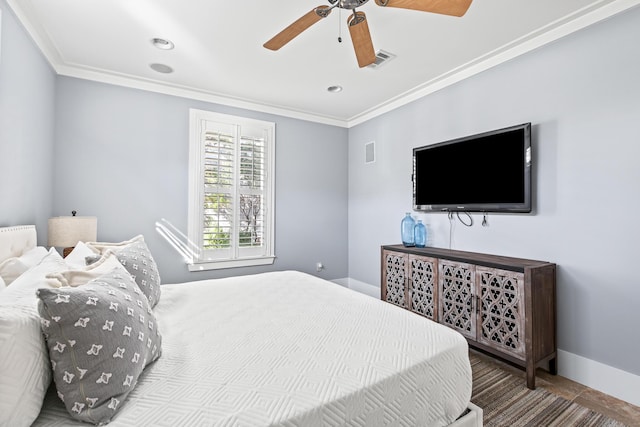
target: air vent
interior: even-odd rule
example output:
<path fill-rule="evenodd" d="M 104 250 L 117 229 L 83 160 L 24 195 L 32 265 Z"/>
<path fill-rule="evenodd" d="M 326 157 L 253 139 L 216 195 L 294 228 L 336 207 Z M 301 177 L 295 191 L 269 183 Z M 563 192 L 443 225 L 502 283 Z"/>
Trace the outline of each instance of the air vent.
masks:
<path fill-rule="evenodd" d="M 371 141 L 373 142 L 366 143 L 365 146 L 365 163 L 371 163 L 375 162 L 375 141 Z"/>
<path fill-rule="evenodd" d="M 374 63 L 373 63 L 367 66 L 370 68 L 377 68 L 395 58 L 397 56 L 393 54 L 383 50 L 379 50 L 376 54 L 376 58 Z"/>

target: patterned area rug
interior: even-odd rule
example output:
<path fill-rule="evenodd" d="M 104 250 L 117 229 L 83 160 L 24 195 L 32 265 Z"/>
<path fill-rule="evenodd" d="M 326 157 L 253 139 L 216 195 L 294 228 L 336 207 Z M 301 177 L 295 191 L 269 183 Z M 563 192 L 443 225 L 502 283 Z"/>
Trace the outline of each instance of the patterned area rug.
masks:
<path fill-rule="evenodd" d="M 479 357 L 472 352 L 470 356 L 473 373 L 473 385 L 472 402 L 482 408 L 484 412 L 484 426 L 501 427 L 529 427 L 540 426 L 549 427 L 554 426 L 563 427 L 568 426 L 601 427 L 624 427 L 624 425 L 608 417 L 565 399 L 539 387 L 533 390 L 527 388 L 522 378 L 514 375 Z"/>

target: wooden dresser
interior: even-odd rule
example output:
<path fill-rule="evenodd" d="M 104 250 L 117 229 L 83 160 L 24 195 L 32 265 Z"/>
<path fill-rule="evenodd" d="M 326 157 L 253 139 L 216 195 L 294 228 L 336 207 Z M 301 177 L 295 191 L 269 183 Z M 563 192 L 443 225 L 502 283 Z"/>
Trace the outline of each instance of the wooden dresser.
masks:
<path fill-rule="evenodd" d="M 472 346 L 526 368 L 527 387 L 535 389 L 535 368 L 545 363 L 552 374 L 557 373 L 555 264 L 548 262 L 436 248 L 407 248 L 401 245 L 390 245 L 381 247 L 381 299 L 399 306 L 459 331 Z"/>

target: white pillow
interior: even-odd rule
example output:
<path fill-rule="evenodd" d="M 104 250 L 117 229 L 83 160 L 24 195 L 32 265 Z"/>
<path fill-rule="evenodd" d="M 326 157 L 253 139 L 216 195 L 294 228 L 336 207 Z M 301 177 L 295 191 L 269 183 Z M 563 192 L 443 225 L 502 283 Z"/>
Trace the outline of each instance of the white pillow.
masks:
<path fill-rule="evenodd" d="M 4 290 L 6 287 L 6 285 L 4 281 L 0 275 L 0 291 Z"/>
<path fill-rule="evenodd" d="M 8 287 L 17 277 L 18 277 L 32 267 L 38 264 L 48 253 L 45 247 L 37 246 L 17 257 L 12 257 L 5 260 L 0 263 L 0 276 Z"/>
<path fill-rule="evenodd" d="M 117 242 L 87 242 L 86 245 L 88 247 L 98 254 L 104 254 L 106 251 L 111 250 L 115 252 L 137 242 L 144 241 L 143 235 L 138 235 L 127 241 Z"/>
<path fill-rule="evenodd" d="M 83 242 L 78 242 L 74 248 L 71 252 L 64 260 L 70 269 L 80 269 L 86 267 L 86 257 L 95 255 L 95 252 Z"/>
<path fill-rule="evenodd" d="M 0 293 L 0 426 L 30 426 L 38 416 L 47 390 L 51 381 L 50 365 L 46 343 L 42 334 L 37 306 L 36 290 L 47 286 L 46 275 L 66 268 L 63 259 L 53 247 L 39 264 L 28 270 L 15 280 L 10 287 Z"/>
<path fill-rule="evenodd" d="M 106 251 L 98 261 L 87 266 L 77 268 L 69 270 L 60 271 L 46 275 L 50 280 L 49 284 L 53 287 L 61 287 L 68 286 L 75 287 L 83 285 L 90 281 L 106 274 L 117 268 L 128 274 L 116 257 L 111 251 Z"/>

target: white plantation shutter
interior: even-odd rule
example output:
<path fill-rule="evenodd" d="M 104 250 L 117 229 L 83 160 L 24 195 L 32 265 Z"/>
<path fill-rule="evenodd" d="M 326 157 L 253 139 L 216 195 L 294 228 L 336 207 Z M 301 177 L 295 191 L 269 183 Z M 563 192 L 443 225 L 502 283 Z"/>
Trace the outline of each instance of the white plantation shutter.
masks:
<path fill-rule="evenodd" d="M 265 122 L 191 109 L 189 235 L 191 243 L 199 249 L 193 258 L 193 270 L 265 264 L 273 262 L 273 213 L 274 123 Z"/>
<path fill-rule="evenodd" d="M 239 248 L 251 248 L 262 247 L 264 243 L 264 217 L 266 209 L 264 205 L 265 164 L 265 137 L 252 137 L 242 135 L 240 143 L 240 153 L 239 208 Z"/>
<path fill-rule="evenodd" d="M 234 174 L 235 140 L 232 128 L 230 132 L 222 130 L 220 125 L 218 130 L 211 130 L 205 129 L 203 136 L 204 140 L 203 154 L 204 160 L 204 194 L 202 218 L 203 222 L 202 239 L 202 249 L 206 251 L 231 248 L 233 242 L 231 238 L 234 196 Z M 203 125 L 207 125 L 206 121 Z"/>

